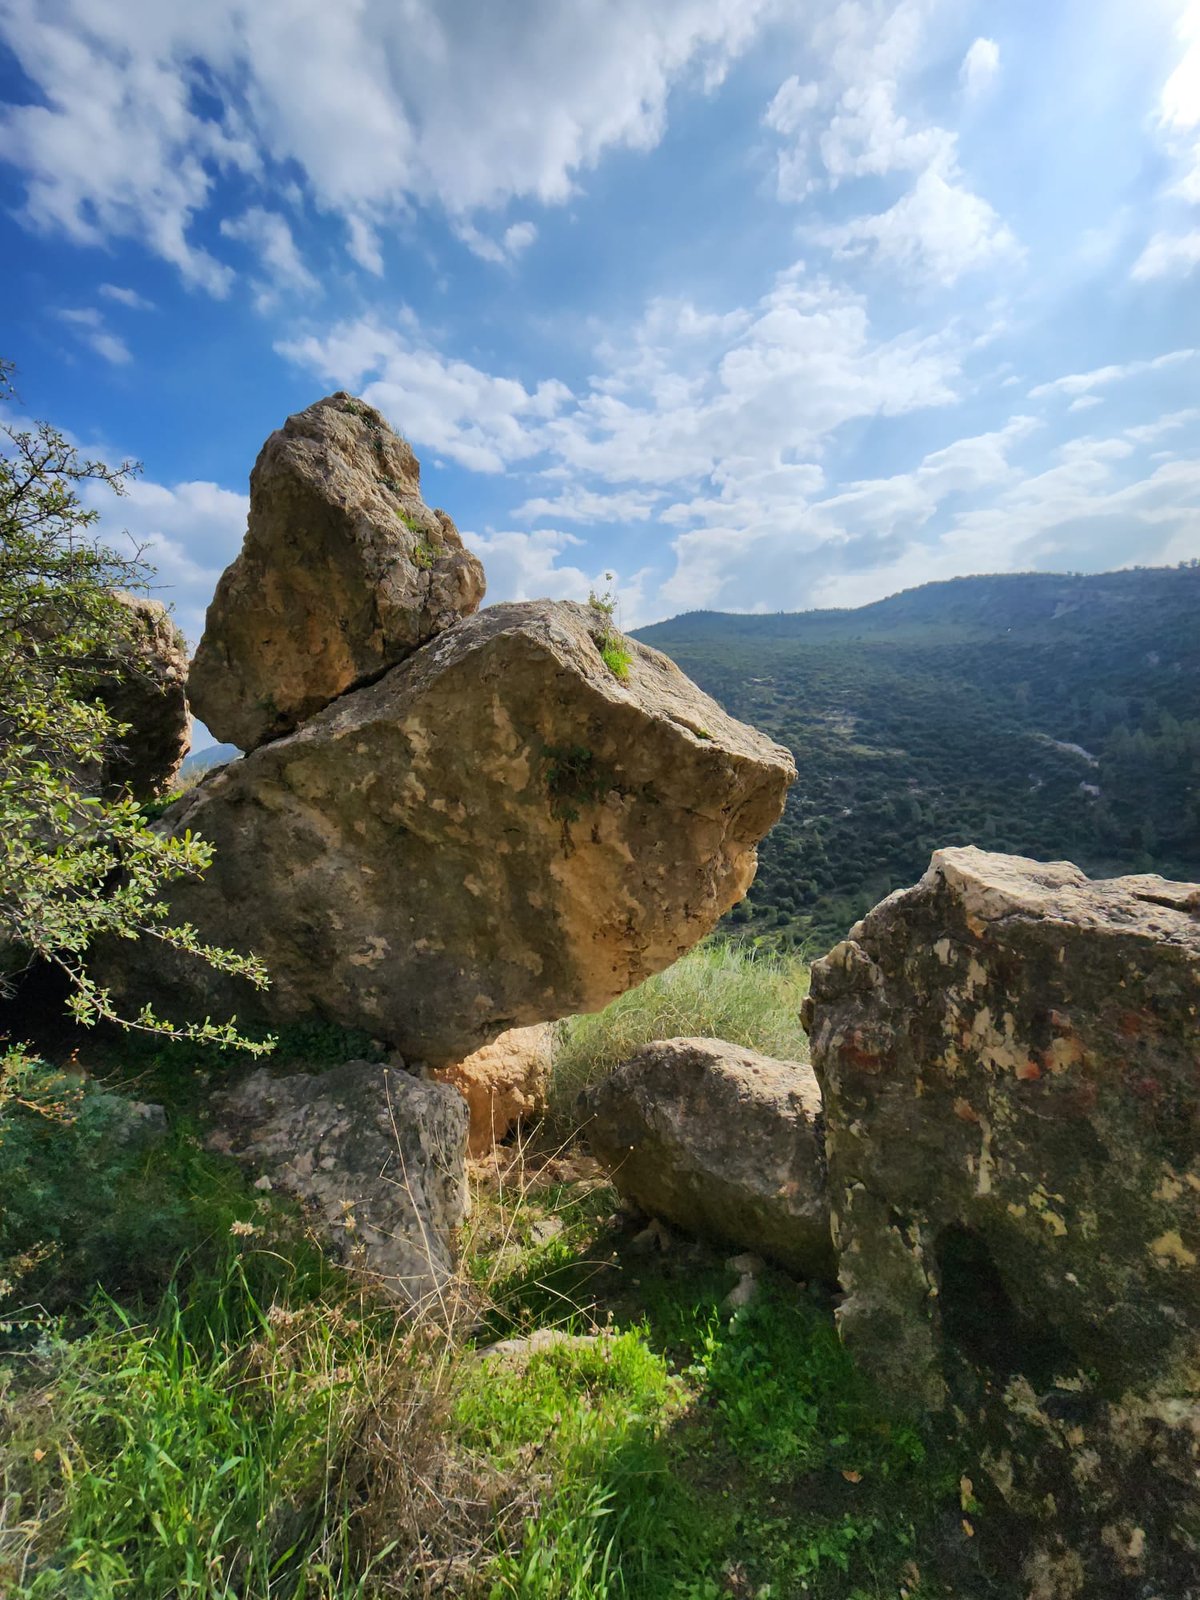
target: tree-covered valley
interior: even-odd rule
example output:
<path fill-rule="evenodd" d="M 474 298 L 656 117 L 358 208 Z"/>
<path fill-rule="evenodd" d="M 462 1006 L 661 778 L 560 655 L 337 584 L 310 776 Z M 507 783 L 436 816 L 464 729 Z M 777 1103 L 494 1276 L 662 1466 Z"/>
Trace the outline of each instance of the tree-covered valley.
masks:
<path fill-rule="evenodd" d="M 1032 573 L 958 579 L 923 586 L 858 609 L 753 615 L 695 611 L 639 631 L 637 637 L 663 651 L 734 715 L 762 728 L 792 750 L 799 770 L 784 816 L 761 846 L 758 879 L 729 922 L 744 931 L 826 947 L 887 892 L 916 881 L 936 847 L 968 843 L 1040 859 L 1070 859 L 1095 876 L 1154 871 L 1186 880 L 1200 872 L 1200 564 L 1135 570 L 1090 576 Z"/>

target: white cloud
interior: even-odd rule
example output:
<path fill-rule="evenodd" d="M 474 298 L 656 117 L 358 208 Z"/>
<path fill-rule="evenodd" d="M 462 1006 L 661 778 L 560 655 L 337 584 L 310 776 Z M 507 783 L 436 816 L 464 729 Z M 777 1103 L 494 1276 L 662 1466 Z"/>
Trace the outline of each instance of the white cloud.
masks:
<path fill-rule="evenodd" d="M 526 250 L 537 238 L 537 227 L 530 221 L 522 221 L 513 224 L 506 229 L 503 237 L 505 249 L 510 256 L 515 256 Z"/>
<path fill-rule="evenodd" d="M 1093 408 L 1103 403 L 1103 397 L 1095 394 L 1083 394 L 1071 401 L 1067 408 L 1068 412 L 1074 413 Z"/>
<path fill-rule="evenodd" d="M 1127 428 L 1125 432 L 1127 437 L 1139 443 L 1148 443 L 1155 442 L 1165 434 L 1200 421 L 1200 408 L 1187 408 L 1176 412 L 1163 415 L 1151 423 Z"/>
<path fill-rule="evenodd" d="M 949 336 L 876 338 L 863 298 L 807 275 L 801 266 L 784 273 L 756 305 L 723 313 L 706 313 L 685 302 L 653 301 L 641 323 L 599 349 L 600 369 L 579 397 L 554 378 L 531 387 L 443 355 L 423 338 L 411 319 L 400 329 L 369 317 L 276 346 L 282 354 L 331 383 L 357 390 L 383 409 L 404 434 L 473 470 L 490 473 L 540 457 L 544 477 L 558 476 L 570 485 L 566 505 L 541 498 L 531 515 L 554 503 L 560 518 L 573 510 L 598 511 L 598 502 L 580 497 L 634 485 L 644 497 L 662 489 L 695 491 L 707 481 L 718 496 L 737 495 L 772 473 L 795 491 L 797 473 L 821 480 L 812 458 L 839 426 L 856 419 L 895 415 L 954 402 L 960 354 Z"/>
<path fill-rule="evenodd" d="M 490 529 L 484 534 L 464 530 L 463 539 L 484 563 L 488 581 L 487 604 L 543 598 L 587 601 L 589 594 L 612 592 L 616 601 L 618 625 L 629 630 L 651 619 L 647 609 L 646 585 L 649 574 L 645 568 L 626 578 L 609 568 L 590 573 L 576 565 L 558 565 L 559 558 L 568 551 L 584 547 L 581 540 L 565 532 L 550 530 L 528 532 Z"/>
<path fill-rule="evenodd" d="M 648 10 L 639 0 L 530 0 L 518 7 L 438 4 L 436 0 L 362 0 L 352 7 L 315 0 L 216 0 L 190 7 L 139 0 L 107 7 L 90 0 L 3 0 L 0 34 L 39 98 L 0 110 L 0 157 L 19 168 L 27 185 L 23 218 L 36 229 L 92 244 L 131 236 L 177 266 L 187 282 L 220 296 L 231 288 L 232 272 L 193 240 L 195 222 L 210 207 L 216 175 L 233 171 L 270 191 L 289 168 L 299 171 L 316 206 L 345 217 L 352 256 L 369 272 L 379 271 L 378 231 L 413 202 L 439 205 L 455 220 L 524 196 L 551 205 L 567 199 L 582 174 L 612 148 L 650 149 L 662 138 L 671 90 L 689 75 L 711 89 L 756 34 L 772 0 L 661 0 Z M 522 232 L 506 246 L 510 255 L 528 241 Z"/>
<path fill-rule="evenodd" d="M 1132 268 L 1132 276 L 1135 281 L 1148 281 L 1162 278 L 1187 276 L 1200 265 L 1200 228 L 1176 235 L 1162 230 L 1154 234 Z"/>
<path fill-rule="evenodd" d="M 986 37 L 979 37 L 971 45 L 965 56 L 960 69 L 960 82 L 968 98 L 978 98 L 990 87 L 999 72 L 1000 62 L 1000 49 L 995 41 Z"/>
<path fill-rule="evenodd" d="M 509 264 L 533 243 L 537 236 L 537 226 L 528 220 L 509 225 L 499 240 L 484 232 L 467 220 L 456 223 L 455 230 L 457 236 L 473 254 L 486 261 L 498 264 Z"/>
<path fill-rule="evenodd" d="M 347 248 L 353 260 L 366 271 L 377 277 L 382 277 L 384 272 L 383 254 L 377 230 L 362 216 L 352 214 L 346 218 L 347 234 Z"/>
<path fill-rule="evenodd" d="M 57 317 L 69 326 L 81 342 L 112 365 L 126 365 L 132 360 L 131 352 L 123 339 L 107 330 L 102 313 L 94 308 L 68 308 L 56 312 Z"/>
<path fill-rule="evenodd" d="M 844 260 L 866 256 L 907 276 L 950 286 L 967 272 L 1020 253 L 1012 231 L 986 200 L 972 191 L 959 163 L 956 134 L 916 114 L 900 110 L 910 80 L 918 75 L 929 55 L 929 23 L 938 8 L 937 0 L 902 0 L 885 8 L 862 0 L 844 0 L 827 13 L 818 13 L 811 40 L 822 67 L 815 82 L 788 77 L 769 104 L 763 120 L 781 139 L 775 181 L 780 200 L 804 202 L 822 185 L 832 189 L 866 178 L 885 178 L 894 173 L 917 173 L 912 186 L 887 209 L 835 224 L 808 224 L 803 236 Z M 964 82 L 976 93 L 998 66 L 999 48 L 989 39 L 976 39 L 963 64 Z"/>
<path fill-rule="evenodd" d="M 103 282 L 99 287 L 98 293 L 103 297 L 134 310 L 155 310 L 154 303 L 133 289 Z"/>
<path fill-rule="evenodd" d="M 279 353 L 336 385 L 357 390 L 386 413 L 406 438 L 431 448 L 475 472 L 500 472 L 511 462 L 526 459 L 541 449 L 540 429 L 570 398 L 570 390 L 555 380 L 544 381 L 531 391 L 515 379 L 491 375 L 464 361 L 447 358 L 412 335 L 369 318 L 337 325 L 323 338 L 315 336 L 279 343 Z"/>
<path fill-rule="evenodd" d="M 534 521 L 546 518 L 580 524 L 608 523 L 612 524 L 647 520 L 652 514 L 659 496 L 633 491 L 614 493 L 598 493 L 576 484 L 552 497 L 534 497 L 515 507 L 512 514 L 518 520 Z"/>
<path fill-rule="evenodd" d="M 1016 480 L 980 505 L 952 518 L 946 530 L 933 540 L 908 539 L 892 557 L 859 571 L 836 567 L 819 574 L 806 595 L 806 603 L 822 605 L 860 605 L 914 585 L 971 573 L 1048 569 L 1093 571 L 1142 563 L 1171 563 L 1200 556 L 1200 465 L 1194 460 L 1166 462 L 1146 475 L 1118 442 L 1082 439 L 1066 444 L 1046 471 Z M 1121 478 L 1122 463 L 1128 463 L 1130 476 Z"/>
<path fill-rule="evenodd" d="M 811 228 L 808 235 L 843 259 L 871 251 L 878 261 L 907 274 L 950 286 L 966 273 L 1020 252 L 1013 234 L 987 202 L 933 165 L 923 172 L 912 189 L 885 213 L 858 217 L 845 224 Z"/>
<path fill-rule="evenodd" d="M 245 530 L 249 505 L 248 496 L 202 481 L 181 482 L 171 486 L 136 478 L 129 481 L 126 494 L 119 499 L 100 486 L 90 485 L 83 499 L 101 513 L 100 532 L 105 539 L 119 547 L 124 533 L 144 549 L 145 559 L 156 569 L 152 583 L 155 596 L 172 606 L 177 621 L 194 648 L 203 629 L 205 612 L 221 573 L 238 552 Z"/>
<path fill-rule="evenodd" d="M 1194 211 L 1200 204 L 1200 103 L 1200 0 L 1183 0 L 1177 25 L 1178 58 L 1160 93 L 1158 127 L 1163 148 L 1175 171 L 1175 179 L 1166 192 L 1168 201 L 1177 201 L 1193 213 L 1190 222 L 1156 229 L 1133 265 L 1131 276 L 1136 283 L 1189 276 L 1200 264 L 1200 231 Z"/>
<path fill-rule="evenodd" d="M 320 285 L 305 265 L 286 219 L 278 213 L 255 205 L 237 217 L 223 219 L 220 230 L 224 237 L 246 244 L 257 256 L 266 277 L 256 281 L 256 299 L 259 310 L 266 311 L 273 309 L 283 291 L 314 293 Z"/>
<path fill-rule="evenodd" d="M 885 8 L 866 0 L 843 0 L 838 4 L 809 11 L 808 42 L 818 68 L 812 79 L 793 75 L 783 82 L 767 108 L 763 122 L 783 140 L 777 155 L 776 180 L 781 201 L 802 201 L 820 183 L 833 187 L 852 179 L 920 169 L 934 162 L 944 165 L 953 159 L 954 136 L 936 125 L 912 121 L 897 108 L 904 82 L 918 66 L 924 47 L 930 0 L 903 0 Z"/>
<path fill-rule="evenodd" d="M 1101 388 L 1136 377 L 1187 362 L 1200 355 L 1200 350 L 1193 348 L 1183 348 L 1151 358 L 1130 361 L 1122 364 L 1112 364 L 1086 372 L 1069 374 L 1035 386 L 1028 391 L 1028 398 L 1039 398 L 1053 394 L 1084 395 Z"/>

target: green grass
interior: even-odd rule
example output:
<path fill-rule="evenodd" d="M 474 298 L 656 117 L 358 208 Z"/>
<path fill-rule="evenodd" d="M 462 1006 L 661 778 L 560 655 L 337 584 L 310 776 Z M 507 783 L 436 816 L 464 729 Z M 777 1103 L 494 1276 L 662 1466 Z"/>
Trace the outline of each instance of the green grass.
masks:
<path fill-rule="evenodd" d="M 782 1059 L 807 1060 L 807 1041 L 799 1022 L 800 1004 L 807 990 L 807 968 L 799 957 L 762 951 L 748 945 L 712 941 L 693 950 L 669 968 L 618 998 L 598 1014 L 573 1018 L 562 1024 L 556 1044 L 549 1095 L 553 1119 L 564 1130 L 575 1125 L 575 1100 L 581 1090 L 602 1078 L 641 1046 L 654 1040 L 689 1035 L 719 1038 Z"/>
<path fill-rule="evenodd" d="M 510 1527 L 488 1570 L 492 1595 L 532 1600 L 715 1600 L 728 1594 L 779 1597 L 807 1594 L 837 1600 L 928 1593 L 915 1575 L 949 1524 L 966 1545 L 957 1511 L 959 1466 L 950 1448 L 893 1419 L 841 1349 L 827 1304 L 779 1275 L 768 1275 L 761 1299 L 732 1317 L 720 1307 L 736 1276 L 711 1252 L 682 1241 L 667 1256 L 639 1254 L 612 1210 L 612 1190 L 550 1183 L 528 1198 L 518 1218 L 501 1206 L 476 1238 L 477 1260 L 491 1279 L 503 1316 L 486 1337 L 553 1322 L 599 1334 L 591 1345 L 564 1345 L 529 1357 L 524 1368 L 481 1364 L 461 1391 L 454 1418 L 461 1445 L 511 1472 L 522 1467 L 541 1476 L 540 1500 L 515 1541 Z M 539 1239 L 548 1218 L 558 1226 L 550 1239 Z M 495 1264 L 508 1258 L 511 1270 L 496 1277 Z"/>
<path fill-rule="evenodd" d="M 347 1282 L 291 1266 L 285 1234 L 234 1232 L 221 1257 L 184 1276 L 141 1318 L 103 1296 L 70 1324 L 48 1322 L 37 1345 L 8 1360 L 0 1400 L 0 1590 L 18 1600 L 235 1600 L 349 1600 L 426 1594 L 436 1572 L 444 1594 L 518 1600 L 711 1600 L 728 1595 L 856 1600 L 945 1592 L 918 1582 L 957 1516 L 960 1462 L 952 1449 L 894 1421 L 839 1347 L 828 1306 L 781 1275 L 767 1275 L 761 1300 L 731 1317 L 720 1306 L 737 1275 L 699 1244 L 648 1257 L 634 1243 L 607 1184 L 565 1173 L 553 1162 L 481 1194 L 466 1252 L 475 1285 L 466 1300 L 491 1314 L 455 1328 L 401 1323 L 388 1308 L 356 1303 Z M 474 1357 L 471 1346 L 554 1323 L 595 1337 L 512 1361 Z"/>
<path fill-rule="evenodd" d="M 8 1162 L 5 1224 L 35 1259 L 38 1217 L 48 1226 L 39 1286 L 53 1311 L 25 1315 L 0 1366 L 0 1594 L 22 1600 L 411 1600 L 436 1593 L 471 1600 L 888 1600 L 971 1593 L 973 1600 L 999 1597 L 963 1524 L 960 1479 L 975 1472 L 967 1443 L 920 1433 L 894 1416 L 840 1348 L 828 1300 L 779 1274 L 765 1273 L 759 1300 L 731 1316 L 722 1303 L 737 1279 L 718 1252 L 680 1237 L 665 1253 L 640 1243 L 610 1186 L 575 1149 L 504 1151 L 476 1194 L 454 1315 L 412 1322 L 368 1298 L 315 1251 L 295 1213 L 253 1190 L 237 1168 L 200 1148 L 191 1097 L 165 1138 L 127 1142 L 108 1095 L 91 1094 L 86 1114 L 64 1129 L 18 1107 L 0 1123 L 0 1169 Z M 711 946 L 609 1011 L 651 1035 L 705 1027 L 792 1055 L 803 970 L 775 958 Z M 588 1337 L 518 1358 L 481 1358 L 480 1347 L 549 1327 Z M 291 1039 L 317 1055 L 335 1039 Z"/>
<path fill-rule="evenodd" d="M 627 679 L 634 658 L 626 643 L 619 635 L 609 634 L 601 639 L 598 646 L 602 660 L 615 677 L 622 681 Z"/>

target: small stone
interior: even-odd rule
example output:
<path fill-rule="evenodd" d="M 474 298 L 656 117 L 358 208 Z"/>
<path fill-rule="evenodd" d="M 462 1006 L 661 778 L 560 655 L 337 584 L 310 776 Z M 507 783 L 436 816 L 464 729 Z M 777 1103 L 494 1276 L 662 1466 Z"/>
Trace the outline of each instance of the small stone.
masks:
<path fill-rule="evenodd" d="M 584 1134 L 625 1201 L 688 1232 L 750 1250 L 747 1259 L 759 1264 L 765 1256 L 794 1272 L 830 1282 L 835 1272 L 825 1180 L 820 1091 L 810 1068 L 805 1063 L 777 1061 L 716 1039 L 681 1038 L 651 1042 L 579 1098 Z"/>

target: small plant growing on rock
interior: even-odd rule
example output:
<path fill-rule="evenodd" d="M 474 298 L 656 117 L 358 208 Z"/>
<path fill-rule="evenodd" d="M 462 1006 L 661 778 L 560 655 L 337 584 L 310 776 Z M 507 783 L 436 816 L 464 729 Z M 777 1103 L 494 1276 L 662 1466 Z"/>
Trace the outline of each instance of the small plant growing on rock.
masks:
<path fill-rule="evenodd" d="M 541 753 L 552 815 L 565 824 L 580 820 L 580 806 L 598 804 L 615 785 L 614 775 L 588 748 L 581 746 L 543 746 Z"/>
<path fill-rule="evenodd" d="M 593 590 L 589 592 L 588 605 L 595 614 L 599 628 L 593 635 L 602 659 L 614 676 L 622 681 L 627 680 L 634 657 L 623 636 L 612 624 L 617 605 L 615 592 L 610 587 L 599 594 Z M 614 576 L 613 572 L 605 572 L 605 579 L 611 585 Z"/>

